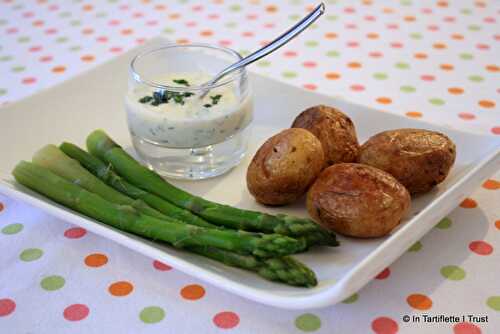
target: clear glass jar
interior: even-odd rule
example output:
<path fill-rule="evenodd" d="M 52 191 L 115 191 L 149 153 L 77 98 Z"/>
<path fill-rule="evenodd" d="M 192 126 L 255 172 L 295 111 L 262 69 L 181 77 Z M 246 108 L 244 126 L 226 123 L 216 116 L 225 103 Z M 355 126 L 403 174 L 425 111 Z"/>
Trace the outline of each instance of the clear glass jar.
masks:
<path fill-rule="evenodd" d="M 253 113 L 252 97 L 245 69 L 241 69 L 223 78 L 214 85 L 200 87 L 225 67 L 242 58 L 237 52 L 223 47 L 200 44 L 166 46 L 139 54 L 131 61 L 129 86 L 125 101 L 128 124 L 133 144 L 139 156 L 148 166 L 164 176 L 185 179 L 201 179 L 220 175 L 238 164 L 245 154 L 249 128 Z M 205 97 L 199 98 L 209 89 Z"/>

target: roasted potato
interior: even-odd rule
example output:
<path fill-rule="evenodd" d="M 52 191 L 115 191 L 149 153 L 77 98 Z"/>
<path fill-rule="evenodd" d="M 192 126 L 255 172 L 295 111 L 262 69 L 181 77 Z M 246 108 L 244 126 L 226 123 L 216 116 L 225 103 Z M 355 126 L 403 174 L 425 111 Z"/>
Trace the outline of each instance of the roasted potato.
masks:
<path fill-rule="evenodd" d="M 321 173 L 309 190 L 307 196 L 307 206 L 309 214 L 323 227 L 343 235 L 364 238 L 384 236 L 397 226 L 408 210 L 410 205 L 410 196 L 406 188 L 388 173 L 370 166 L 354 163 L 341 163 L 330 166 Z"/>
<path fill-rule="evenodd" d="M 455 160 L 456 152 L 455 144 L 445 135 L 441 133 L 422 129 L 399 129 L 382 132 L 372 137 L 362 145 L 358 162 L 379 168 L 391 174 L 413 194 L 427 192 L 446 178 Z"/>
<path fill-rule="evenodd" d="M 337 109 L 323 105 L 319 105 L 307 109 L 297 116 L 292 124 L 292 128 L 303 128 L 313 133 L 319 139 L 323 146 L 325 153 L 326 161 L 327 165 L 331 165 L 335 163 L 346 162 L 356 162 L 359 151 L 359 146 L 354 125 L 349 117 Z"/>
<path fill-rule="evenodd" d="M 268 205 L 283 205 L 293 202 L 302 196 L 324 167 L 324 153 L 320 141 L 311 133 L 303 129 L 287 129 L 268 139 L 257 151 L 247 170 L 247 186 L 250 192 L 258 202 Z"/>

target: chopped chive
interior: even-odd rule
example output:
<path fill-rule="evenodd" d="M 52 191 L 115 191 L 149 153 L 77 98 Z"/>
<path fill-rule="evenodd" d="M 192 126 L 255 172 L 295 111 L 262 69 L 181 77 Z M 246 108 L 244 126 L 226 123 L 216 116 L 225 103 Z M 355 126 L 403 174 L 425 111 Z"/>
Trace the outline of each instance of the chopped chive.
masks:
<path fill-rule="evenodd" d="M 180 85 L 189 86 L 189 84 L 187 80 L 183 79 L 174 79 L 173 82 Z"/>
<path fill-rule="evenodd" d="M 209 104 L 204 104 L 203 106 L 206 108 L 209 108 L 213 105 Z"/>
<path fill-rule="evenodd" d="M 145 96 L 140 99 L 139 100 L 140 103 L 146 103 L 150 102 L 153 98 L 150 96 Z"/>
<path fill-rule="evenodd" d="M 211 101 L 212 99 L 212 104 L 214 105 L 218 104 L 219 100 L 221 99 L 222 95 L 218 94 L 214 96 L 210 96 Z"/>

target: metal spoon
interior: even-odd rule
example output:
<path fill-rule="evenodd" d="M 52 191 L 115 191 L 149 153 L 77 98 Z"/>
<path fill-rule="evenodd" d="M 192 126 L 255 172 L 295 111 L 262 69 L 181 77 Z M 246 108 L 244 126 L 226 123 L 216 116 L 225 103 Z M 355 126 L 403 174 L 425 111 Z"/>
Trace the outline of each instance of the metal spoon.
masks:
<path fill-rule="evenodd" d="M 260 59 L 279 48 L 287 43 L 303 31 L 319 18 L 325 12 L 325 6 L 322 2 L 310 13 L 288 30 L 267 45 L 235 63 L 227 67 L 220 72 L 211 80 L 201 86 L 211 86 L 227 75 L 238 69 L 246 66 Z M 209 87 L 198 96 L 201 100 L 206 96 L 210 89 Z"/>

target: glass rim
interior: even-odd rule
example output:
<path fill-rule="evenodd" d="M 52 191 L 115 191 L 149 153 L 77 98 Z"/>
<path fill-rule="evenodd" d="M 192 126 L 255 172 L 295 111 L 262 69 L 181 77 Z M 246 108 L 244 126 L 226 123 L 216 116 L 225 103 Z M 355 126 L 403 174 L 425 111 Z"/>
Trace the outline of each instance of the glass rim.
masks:
<path fill-rule="evenodd" d="M 142 58 L 157 52 L 169 49 L 180 48 L 194 48 L 209 49 L 221 51 L 236 57 L 235 62 L 244 58 L 236 51 L 226 47 L 203 43 L 191 43 L 189 44 L 173 44 L 167 45 L 144 51 L 136 55 L 132 60 L 129 66 L 133 77 L 136 81 L 159 89 L 173 91 L 197 91 L 211 89 L 223 86 L 235 81 L 247 73 L 244 67 L 243 67 L 235 71 L 226 78 L 213 84 L 206 85 L 182 86 L 167 85 L 150 80 L 146 78 L 137 71 L 136 64 Z"/>

